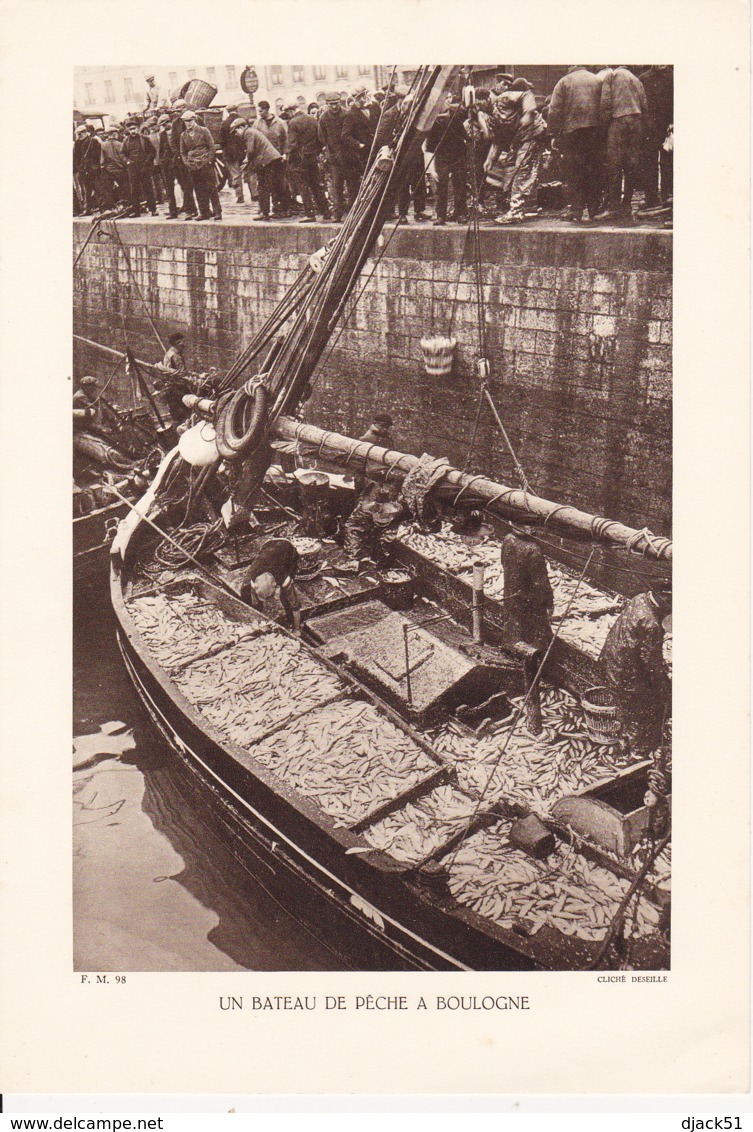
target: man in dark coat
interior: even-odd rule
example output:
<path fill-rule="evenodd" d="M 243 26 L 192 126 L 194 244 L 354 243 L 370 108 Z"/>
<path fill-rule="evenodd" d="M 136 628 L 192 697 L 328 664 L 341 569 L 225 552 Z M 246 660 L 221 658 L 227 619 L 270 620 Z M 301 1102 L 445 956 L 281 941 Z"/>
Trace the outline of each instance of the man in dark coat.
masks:
<path fill-rule="evenodd" d="M 99 141 L 86 125 L 81 125 L 77 128 L 73 151 L 73 174 L 80 188 L 80 198 L 81 210 L 83 214 L 88 214 L 97 206 L 96 191 L 101 161 L 101 147 Z"/>
<path fill-rule="evenodd" d="M 185 128 L 180 139 L 180 155 L 191 176 L 191 180 L 195 196 L 199 209 L 199 220 L 223 220 L 215 170 L 215 144 L 210 131 L 200 123 L 196 114 L 192 111 L 184 111 L 182 118 Z"/>
<path fill-rule="evenodd" d="M 654 66 L 641 73 L 640 77 L 646 94 L 648 110 L 645 123 L 643 150 L 641 160 L 641 177 L 645 195 L 645 208 L 654 208 L 660 204 L 659 175 L 661 167 L 661 201 L 665 203 L 672 194 L 672 182 L 666 162 L 662 162 L 663 144 L 674 118 L 673 95 L 673 68 L 669 66 Z"/>
<path fill-rule="evenodd" d="M 504 605 L 505 621 L 504 636 L 509 644 L 522 642 L 541 651 L 547 648 L 552 638 L 551 619 L 554 603 L 554 597 L 545 558 L 540 548 L 533 538 L 529 527 L 514 525 L 501 544 L 501 560 L 504 576 Z"/>
<path fill-rule="evenodd" d="M 665 668 L 662 651 L 664 636 L 662 623 L 671 611 L 671 595 L 668 591 L 656 590 L 639 594 L 629 601 L 610 630 L 603 647 L 599 661 L 605 684 L 611 691 L 617 705 L 624 739 L 633 755 L 645 758 L 659 747 L 664 723 L 671 703 L 671 684 Z"/>
<path fill-rule="evenodd" d="M 131 120 L 126 126 L 126 135 L 123 145 L 123 154 L 125 158 L 128 176 L 130 208 L 127 215 L 131 217 L 141 216 L 141 204 L 145 200 L 152 216 L 156 216 L 157 212 L 152 183 L 152 171 L 154 152 L 151 142 L 139 132 L 139 126 Z"/>
<path fill-rule="evenodd" d="M 232 126 L 232 134 L 239 133 L 243 139 L 246 150 L 245 169 L 246 174 L 254 173 L 258 179 L 259 213 L 254 219 L 261 220 L 270 220 L 270 210 L 273 201 L 275 217 L 287 215 L 288 194 L 284 179 L 284 162 L 282 156 L 264 134 L 241 118 L 237 118 Z"/>
<path fill-rule="evenodd" d="M 177 204 L 175 195 L 176 173 L 176 165 L 179 158 L 173 151 L 171 141 L 170 117 L 166 114 L 162 114 L 158 120 L 159 131 L 158 144 L 158 164 L 168 205 L 168 217 L 175 220 L 178 216 Z"/>
<path fill-rule="evenodd" d="M 181 115 L 188 105 L 181 98 L 174 103 L 173 109 L 177 112 L 171 126 L 170 141 L 175 158 L 175 175 L 181 188 L 183 198 L 181 208 L 177 211 L 185 213 L 184 219 L 192 219 L 198 214 L 190 172 L 181 157 L 180 141 L 185 128 Z"/>
<path fill-rule="evenodd" d="M 447 97 L 447 106 L 438 116 L 428 133 L 425 144 L 426 151 L 433 154 L 437 178 L 436 218 L 435 225 L 443 225 L 447 222 L 448 195 L 451 180 L 455 206 L 449 220 L 463 223 L 466 219 L 468 170 L 467 155 L 467 134 L 464 127 L 466 114 L 451 92 Z"/>
<path fill-rule="evenodd" d="M 229 186 L 235 191 L 237 203 L 244 203 L 243 182 L 241 167 L 246 157 L 245 143 L 242 136 L 238 133 L 233 134 L 232 127 L 238 116 L 237 110 L 238 104 L 232 103 L 227 106 L 227 116 L 221 124 L 219 138 L 224 159 L 227 169 Z"/>
<path fill-rule="evenodd" d="M 325 219 L 329 219 L 330 213 L 328 202 L 324 193 L 319 174 L 318 158 L 321 148 L 317 122 L 306 110 L 303 105 L 297 105 L 288 124 L 288 168 L 294 183 L 295 190 L 300 194 L 304 206 L 306 222 L 315 222 L 317 212 Z"/>
<path fill-rule="evenodd" d="M 356 172 L 360 183 L 365 170 L 375 132 L 376 125 L 366 107 L 368 100 L 367 88 L 361 86 L 354 91 L 352 104 L 345 113 L 342 131 L 343 146 L 352 168 Z"/>
<path fill-rule="evenodd" d="M 325 151 L 330 185 L 330 195 L 335 222 L 341 221 L 345 210 L 344 190 L 347 184 L 349 206 L 353 204 L 360 182 L 358 169 L 353 167 L 343 137 L 343 129 L 345 122 L 340 96 L 337 92 L 332 92 L 327 95 L 327 108 L 318 120 L 319 137 Z"/>

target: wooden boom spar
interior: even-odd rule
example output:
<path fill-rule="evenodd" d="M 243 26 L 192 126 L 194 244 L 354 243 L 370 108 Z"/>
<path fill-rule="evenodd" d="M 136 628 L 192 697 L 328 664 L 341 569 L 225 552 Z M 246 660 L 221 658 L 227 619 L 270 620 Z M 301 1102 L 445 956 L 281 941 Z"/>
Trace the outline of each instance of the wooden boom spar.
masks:
<path fill-rule="evenodd" d="M 638 530 L 616 521 L 590 514 L 569 505 L 558 504 L 521 489 L 506 486 L 479 475 L 472 475 L 449 467 L 440 486 L 455 491 L 455 499 L 462 497 L 480 501 L 489 510 L 497 505 L 542 519 L 590 536 L 597 541 L 619 545 L 655 560 L 672 561 L 672 540 L 654 535 L 646 529 Z M 285 417 L 278 417 L 272 424 L 271 433 L 279 439 L 298 442 L 311 449 L 311 454 L 354 471 L 386 471 L 397 480 L 403 478 L 420 463 L 418 457 L 354 439 Z"/>

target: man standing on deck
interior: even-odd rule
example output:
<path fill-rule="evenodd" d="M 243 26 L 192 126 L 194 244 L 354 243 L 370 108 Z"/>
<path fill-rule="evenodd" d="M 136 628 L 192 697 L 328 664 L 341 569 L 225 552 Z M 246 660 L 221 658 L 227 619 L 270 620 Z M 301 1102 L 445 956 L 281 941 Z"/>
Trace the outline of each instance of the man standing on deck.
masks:
<path fill-rule="evenodd" d="M 551 619 L 554 603 L 554 597 L 544 555 L 533 537 L 529 526 L 513 524 L 510 532 L 501 542 L 501 561 L 504 577 L 504 603 L 505 621 L 504 636 L 510 645 L 522 642 L 540 651 L 545 651 L 552 638 Z"/>
<path fill-rule="evenodd" d="M 671 591 L 658 589 L 636 595 L 627 604 L 610 630 L 603 647 L 599 661 L 605 684 L 613 694 L 622 727 L 623 738 L 629 749 L 636 757 L 645 758 L 660 747 L 663 726 L 671 706 L 671 684 L 664 665 L 663 652 L 664 631 L 662 623 L 672 610 Z"/>
<path fill-rule="evenodd" d="M 299 566 L 300 557 L 295 547 L 287 538 L 273 538 L 265 542 L 249 567 L 243 579 L 240 591 L 241 599 L 257 609 L 264 610 L 265 605 L 278 598 L 284 610 L 289 623 L 295 625 L 297 620 L 295 615 L 300 608 L 300 603 L 293 583 Z"/>

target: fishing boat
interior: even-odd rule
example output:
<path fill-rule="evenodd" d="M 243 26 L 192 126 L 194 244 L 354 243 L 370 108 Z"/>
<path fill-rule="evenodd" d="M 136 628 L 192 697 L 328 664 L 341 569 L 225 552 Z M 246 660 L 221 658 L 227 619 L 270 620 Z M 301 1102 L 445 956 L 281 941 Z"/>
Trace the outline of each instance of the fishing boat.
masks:
<path fill-rule="evenodd" d="M 328 341 L 391 211 L 407 156 L 437 117 L 454 68 L 420 67 L 387 147 L 373 157 L 358 197 L 336 238 L 311 259 L 281 304 L 218 384 L 215 398 L 191 398 L 194 422 L 164 459 L 149 489 L 120 524 L 111 552 L 111 595 L 124 663 L 149 716 L 217 815 L 240 862 L 312 931 L 336 946 L 344 965 L 360 969 L 477 970 L 572 970 L 625 965 L 650 970 L 668 967 L 670 842 L 643 803 L 649 765 L 619 743 L 610 714 L 587 696 L 598 682 L 598 652 L 634 582 L 621 583 L 621 563 L 638 555 L 646 578 L 667 581 L 672 553 L 671 541 L 536 495 L 525 480 L 519 489 L 452 468 L 446 463 L 328 432 L 297 418 Z M 521 519 L 544 532 L 555 601 L 552 638 L 543 648 L 508 638 L 499 541 Z M 414 507 L 391 541 L 389 567 L 355 565 L 328 529 L 311 538 L 311 495 L 335 518 L 353 507 L 352 475 L 376 477 Z M 301 606 L 293 630 L 271 611 L 252 608 L 239 597 L 245 568 L 271 533 L 297 540 L 305 568 L 296 580 Z M 309 470 L 284 473 L 279 450 L 295 453 Z"/>

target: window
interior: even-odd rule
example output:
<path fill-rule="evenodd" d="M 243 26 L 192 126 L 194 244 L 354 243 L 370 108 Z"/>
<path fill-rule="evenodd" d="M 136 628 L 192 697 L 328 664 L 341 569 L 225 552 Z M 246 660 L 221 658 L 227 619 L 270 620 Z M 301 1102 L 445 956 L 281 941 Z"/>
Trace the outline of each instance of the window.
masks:
<path fill-rule="evenodd" d="M 94 103 L 93 84 L 87 82 L 85 85 L 86 98 L 85 99 L 86 105 L 93 105 Z"/>
<path fill-rule="evenodd" d="M 105 80 L 104 87 L 105 85 L 105 99 L 107 103 L 115 103 L 115 98 L 113 84 L 111 80 Z"/>
<path fill-rule="evenodd" d="M 293 65 L 292 70 L 293 83 L 301 83 L 305 82 L 305 76 L 304 67 L 301 65 Z"/>
<path fill-rule="evenodd" d="M 367 76 L 371 75 L 372 69 L 370 65 L 359 65 L 358 70 L 360 75 Z"/>
<path fill-rule="evenodd" d="M 207 81 L 214 85 L 216 84 L 216 73 L 214 67 L 207 67 L 206 69 Z"/>
<path fill-rule="evenodd" d="M 170 88 L 173 89 L 178 86 L 178 77 L 177 72 L 169 72 L 169 78 Z"/>
<path fill-rule="evenodd" d="M 327 75 L 326 67 L 321 65 L 315 65 L 313 69 L 314 79 L 316 81 L 322 81 L 326 79 Z"/>
<path fill-rule="evenodd" d="M 348 67 L 345 65 L 336 65 L 336 78 L 348 78 Z"/>
<path fill-rule="evenodd" d="M 234 88 L 237 84 L 236 73 L 236 66 L 226 66 L 226 89 Z"/>
<path fill-rule="evenodd" d="M 188 75 L 189 79 L 195 79 L 196 77 L 196 69 L 194 68 L 189 68 L 188 71 Z"/>
<path fill-rule="evenodd" d="M 124 80 L 125 101 L 134 101 L 135 97 L 132 78 L 126 77 Z"/>
<path fill-rule="evenodd" d="M 282 66 L 273 66 L 270 68 L 271 74 L 271 81 L 273 85 L 282 85 L 283 81 Z"/>

